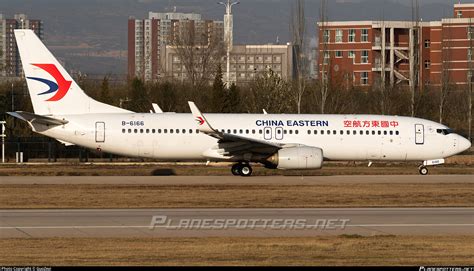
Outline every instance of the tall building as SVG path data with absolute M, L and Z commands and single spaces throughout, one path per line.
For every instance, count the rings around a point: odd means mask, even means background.
M 473 31 L 474 4 L 455 4 L 454 9 L 454 17 L 430 22 L 396 21 L 355 21 L 319 22 L 319 75 L 323 78 L 329 77 L 333 80 L 349 85 L 355 85 L 370 86 L 377 83 L 383 83 L 393 85 L 429 85 L 437 87 L 441 86 L 442 82 L 459 85 L 467 85 L 472 73 Z
M 149 12 L 149 19 L 138 19 L 130 18 L 128 21 L 128 73 L 130 78 L 137 77 L 147 81 L 155 80 L 162 76 L 164 71 L 161 65 L 163 52 L 167 45 L 172 45 L 178 42 L 191 42 L 196 44 L 205 46 L 215 39 L 223 40 L 223 21 L 203 20 L 200 14 L 188 13 L 190 14 L 173 12 L 169 13 L 159 13 Z M 193 41 L 188 38 L 193 36 Z
M 29 20 L 25 14 L 16 14 L 13 19 L 9 19 L 0 14 L 0 76 L 5 77 L 18 77 L 23 76 L 23 72 L 14 34 L 14 29 L 32 29 L 40 39 L 43 39 L 43 24 L 41 20 Z

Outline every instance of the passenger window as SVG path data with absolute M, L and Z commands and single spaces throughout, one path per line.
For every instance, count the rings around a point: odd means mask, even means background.
M 286 130 L 284 130 L 284 134 L 287 134 L 289 132 Z
M 262 130 L 259 130 L 259 133 L 260 135 L 263 134 Z
M 199 134 L 200 133 L 199 129 L 196 129 L 196 134 Z
M 396 131 L 396 135 L 399 135 L 399 131 Z
M 350 135 L 350 131 L 348 130 L 346 131 L 347 135 Z
M 149 129 L 146 129 L 146 130 L 147 135 L 150 131 Z
M 327 135 L 330 135 L 331 133 L 331 131 L 329 130 L 327 130 Z
M 388 132 L 391 134 L 389 135 L 393 135 L 393 131 Z
M 279 128 L 277 131 L 277 134 L 281 135 L 279 134 L 281 134 L 281 130 Z
M 293 134 L 293 130 L 289 130 L 289 134 Z
M 357 135 L 357 131 L 355 130 L 353 130 L 353 135 Z
M 363 135 L 364 134 L 362 129 L 361 131 L 360 129 L 360 135 Z
M 128 129 L 128 133 L 131 133 L 133 131 L 130 129 Z
M 299 134 L 299 130 L 295 130 L 295 134 Z
M 192 134 L 193 132 L 193 130 L 191 129 L 189 129 L 189 133 Z
M 378 135 L 381 135 L 382 134 L 380 130 L 378 131 Z
M 143 133 L 145 131 L 142 129 L 140 129 L 140 133 Z
M 185 134 L 186 132 L 186 130 L 184 129 L 182 129 L 182 133 Z
M 155 134 L 156 133 L 156 129 L 152 129 L 152 133 Z
M 317 135 L 318 133 L 318 131 L 316 130 L 314 130 L 314 134 Z
M 337 133 L 337 131 L 335 130 L 333 130 L 333 135 L 336 135 Z
M 309 130 L 307 132 L 309 136 L 311 134 L 311 130 Z
M 173 134 L 174 132 L 174 130 L 172 129 L 170 129 L 170 134 Z
M 384 131 L 384 135 L 387 135 L 387 131 Z
M 243 130 L 241 128 L 239 131 L 240 134 L 243 134 Z
M 377 133 L 374 131 L 372 131 L 372 135 L 375 135 Z
M 168 131 L 167 129 L 164 129 L 164 132 L 165 134 L 169 132 Z
M 340 135 L 344 135 L 344 131 L 342 130 L 340 130 Z
M 367 129 L 366 134 L 367 135 L 371 134 L 370 133 Z
M 125 133 L 126 130 L 124 129 L 122 129 L 122 133 Z
M 324 130 L 321 130 L 321 135 L 324 135 L 325 134 Z
M 137 129 L 134 129 L 134 132 L 135 134 L 139 132 L 138 131 Z
M 256 134 L 256 132 L 254 128 L 252 131 L 252 134 Z
M 266 134 L 270 134 L 270 130 L 267 129 L 265 132 Z
M 249 134 L 250 133 L 248 129 L 246 130 L 246 134 Z
M 235 128 L 233 131 L 234 134 L 237 134 L 237 130 Z

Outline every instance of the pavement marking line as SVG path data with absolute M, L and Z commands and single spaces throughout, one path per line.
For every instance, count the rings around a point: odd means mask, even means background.
M 16 226 L 4 227 L 0 227 L 0 229 L 98 229 L 119 228 L 117 229 L 126 228 L 151 228 L 148 224 L 147 226 L 22 226 L 14 227 Z M 474 226 L 474 224 L 355 224 L 351 225 L 347 225 L 344 227 L 457 227 Z M 154 228 L 163 228 L 178 229 L 177 226 L 154 226 Z M 260 226 L 256 225 L 248 229 L 264 228 L 273 229 L 260 225 Z M 199 230 L 201 229 L 189 228 L 191 229 L 183 228 L 181 229 L 186 230 Z M 235 226 L 228 226 L 227 229 L 232 228 L 242 228 Z M 284 229 L 276 229 L 279 230 L 287 230 L 286 228 Z M 224 230 L 222 229 L 213 229 L 216 230 Z

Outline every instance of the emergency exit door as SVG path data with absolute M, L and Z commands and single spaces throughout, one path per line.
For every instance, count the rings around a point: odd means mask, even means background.
M 96 122 L 95 128 L 96 128 L 95 134 L 96 142 L 99 143 L 104 143 L 105 141 L 105 123 L 103 122 Z
M 423 145 L 424 143 L 424 126 L 421 124 L 415 124 L 415 143 L 418 145 Z

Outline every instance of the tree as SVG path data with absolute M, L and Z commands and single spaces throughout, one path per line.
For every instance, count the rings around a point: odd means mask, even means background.
M 272 70 L 270 70 L 258 76 L 254 81 L 250 83 L 249 87 L 245 96 L 246 99 L 245 104 L 248 112 L 257 113 L 261 113 L 263 108 L 264 109 L 273 113 L 290 113 L 292 106 L 292 94 L 288 83 L 284 81 L 281 77 Z
M 224 48 L 222 38 L 214 33 L 210 35 L 204 31 L 196 33 L 197 30 L 191 20 L 180 24 L 179 31 L 174 36 L 171 43 L 175 48 L 176 53 L 180 61 L 184 66 L 188 81 L 190 82 L 193 87 L 199 87 L 208 83 L 211 79 L 216 67 L 219 65 L 224 54 Z
M 129 109 L 135 112 L 148 112 L 150 107 L 148 103 L 147 92 L 146 88 L 142 80 L 138 79 L 139 78 L 134 78 L 131 84 L 130 94 L 129 95 L 131 100 L 129 104 Z
M 107 76 L 104 76 L 101 86 L 100 99 L 103 103 L 109 104 L 113 104 L 113 100 L 110 94 L 109 87 L 109 80 Z
M 225 107 L 225 97 L 226 91 L 223 80 L 223 75 L 222 70 L 220 65 L 219 65 L 216 73 L 212 88 L 211 99 L 211 107 L 213 112 L 216 113 L 222 113 Z
M 320 80 L 320 87 L 316 88 L 318 97 L 319 105 L 321 114 L 325 113 L 326 106 L 326 102 L 329 95 L 329 85 L 330 79 L 331 65 L 330 52 L 328 51 L 329 35 L 327 28 L 328 17 L 327 16 L 327 4 L 326 0 L 321 0 L 320 13 L 320 26 L 319 28 L 320 38 L 322 38 L 322 49 L 321 53 L 320 58 L 322 57 L 322 64 Z
M 239 90 L 235 84 L 233 83 L 230 87 L 229 89 L 225 90 L 225 96 L 223 113 L 237 113 L 242 112 L 241 103 L 241 99 Z

